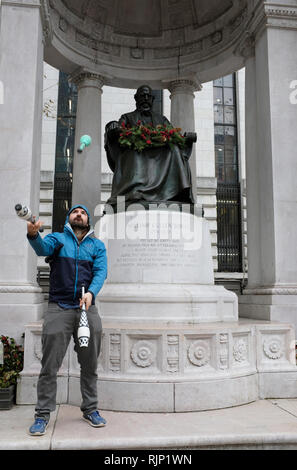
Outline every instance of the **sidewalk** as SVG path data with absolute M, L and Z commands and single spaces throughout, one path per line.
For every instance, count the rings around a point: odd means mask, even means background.
M 33 437 L 28 434 L 28 429 L 33 422 L 34 406 L 30 405 L 15 406 L 10 410 L 0 412 L 0 450 L 92 450 L 106 449 L 110 450 L 167 449 L 270 449 L 285 450 L 297 449 L 297 399 L 277 399 L 273 400 L 260 400 L 246 405 L 218 410 L 182 413 L 137 413 L 102 411 L 101 413 L 107 421 L 107 426 L 103 428 L 93 428 L 81 418 L 80 408 L 69 405 L 58 405 L 56 412 L 52 414 L 46 435 Z

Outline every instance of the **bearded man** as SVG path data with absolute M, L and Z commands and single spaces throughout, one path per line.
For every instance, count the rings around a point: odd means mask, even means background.
M 140 152 L 133 149 L 121 147 L 118 142 L 122 127 L 133 127 L 139 125 L 150 125 L 154 127 L 160 125 L 172 126 L 167 118 L 152 111 L 154 98 L 151 88 L 147 85 L 141 85 L 134 96 L 136 104 L 136 110 L 122 115 L 118 121 L 112 121 L 106 125 L 105 140 L 105 148 L 109 165 L 114 174 L 112 184 L 111 196 L 106 203 L 114 207 L 118 196 L 124 196 L 126 204 L 138 202 L 143 203 L 167 203 L 172 201 L 193 204 L 194 200 L 192 192 L 191 175 L 189 163 L 193 143 L 196 139 L 196 133 L 186 133 L 185 148 L 180 148 L 176 145 L 171 147 L 167 146 L 147 148 Z
M 106 424 L 106 420 L 99 415 L 97 399 L 97 362 L 100 351 L 102 327 L 100 318 L 95 303 L 95 299 L 103 285 L 107 275 L 107 267 L 106 250 L 104 244 L 93 235 L 94 231 L 90 228 L 90 215 L 88 209 L 82 205 L 76 205 L 68 211 L 63 233 L 55 232 L 41 238 L 39 230 L 43 223 L 39 220 L 34 223 L 27 222 L 27 237 L 30 244 L 38 256 L 45 256 L 50 258 L 50 283 L 48 308 L 44 318 L 42 337 L 42 365 L 37 386 L 37 403 L 35 409 L 35 420 L 29 431 L 30 435 L 44 435 L 50 418 L 50 414 L 56 408 L 57 373 L 61 365 L 72 335 L 81 371 L 80 383 L 82 398 L 81 410 L 84 418 L 92 427 L 100 427 Z M 77 333 L 81 312 L 81 306 L 85 304 L 90 331 L 89 346 L 84 348 L 79 346 Z M 86 294 L 81 298 L 82 286 L 85 287 Z

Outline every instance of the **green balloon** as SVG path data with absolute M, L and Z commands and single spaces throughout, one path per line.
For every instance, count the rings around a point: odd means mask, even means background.
M 91 137 L 88 135 L 83 135 L 80 139 L 80 146 L 78 150 L 80 153 L 84 150 L 84 148 L 90 145 L 92 141 Z

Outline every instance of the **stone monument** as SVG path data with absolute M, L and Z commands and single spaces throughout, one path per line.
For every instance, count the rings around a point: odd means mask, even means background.
M 194 201 L 191 188 L 191 178 L 188 164 L 195 135 L 185 135 L 185 146 L 179 148 L 175 145 L 136 150 L 121 148 L 118 143 L 122 128 L 131 129 L 136 126 L 170 126 L 169 120 L 152 112 L 152 96 L 149 86 L 141 86 L 135 95 L 137 107 L 135 112 L 123 115 L 119 121 L 107 125 L 105 144 L 109 163 L 114 174 L 111 196 L 104 210 L 104 215 L 96 225 L 95 233 L 106 245 L 108 256 L 108 278 L 97 299 L 103 326 L 102 349 L 98 366 L 98 384 L 100 409 L 119 411 L 150 412 L 175 412 L 204 410 L 239 405 L 261 398 L 295 398 L 297 377 L 296 369 L 294 329 L 292 325 L 245 319 L 238 321 L 238 302 L 236 294 L 214 283 L 210 235 L 207 221 L 203 218 L 201 208 Z M 40 367 L 40 323 L 31 323 L 26 329 L 25 364 L 18 389 L 18 403 L 34 403 L 35 398 L 33 393 Z M 71 344 L 58 375 L 57 401 L 80 405 L 79 366 Z
M 193 200 L 189 162 L 193 142 L 197 139 L 195 134 L 185 134 L 186 145 L 181 149 L 176 145 L 148 148 L 141 151 L 119 146 L 119 139 L 122 129 L 130 130 L 137 126 L 150 126 L 154 130 L 158 126 L 172 126 L 168 120 L 152 111 L 153 98 L 150 87 L 144 85 L 139 87 L 135 95 L 136 110 L 121 117 L 118 123 L 114 122 L 106 126 L 105 146 L 110 166 L 114 173 L 111 196 L 105 208 L 105 215 L 97 226 L 97 235 L 105 242 L 108 254 L 108 278 L 100 296 L 100 309 L 104 331 L 99 387 L 101 391 L 102 406 L 110 409 L 136 411 L 176 411 L 186 409 L 197 409 L 196 389 L 197 372 L 206 369 L 209 376 L 213 367 L 215 344 L 214 336 L 209 332 L 209 324 L 238 321 L 237 296 L 223 287 L 214 285 L 209 228 L 200 208 Z M 183 396 L 186 390 L 189 396 L 186 401 Z M 213 393 L 218 383 L 213 380 Z M 208 330 L 201 326 L 208 324 Z

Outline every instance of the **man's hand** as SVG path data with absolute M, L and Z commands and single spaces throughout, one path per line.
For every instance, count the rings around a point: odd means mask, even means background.
M 86 311 L 87 310 L 88 310 L 92 303 L 92 298 L 93 298 L 91 293 L 90 292 L 86 292 L 80 301 L 80 308 L 82 308 L 82 305 L 85 304 Z
M 36 223 L 27 222 L 27 232 L 30 237 L 35 237 L 39 230 L 42 226 L 45 223 L 40 220 L 40 219 L 35 222 Z M 35 219 L 35 215 L 33 218 Z

